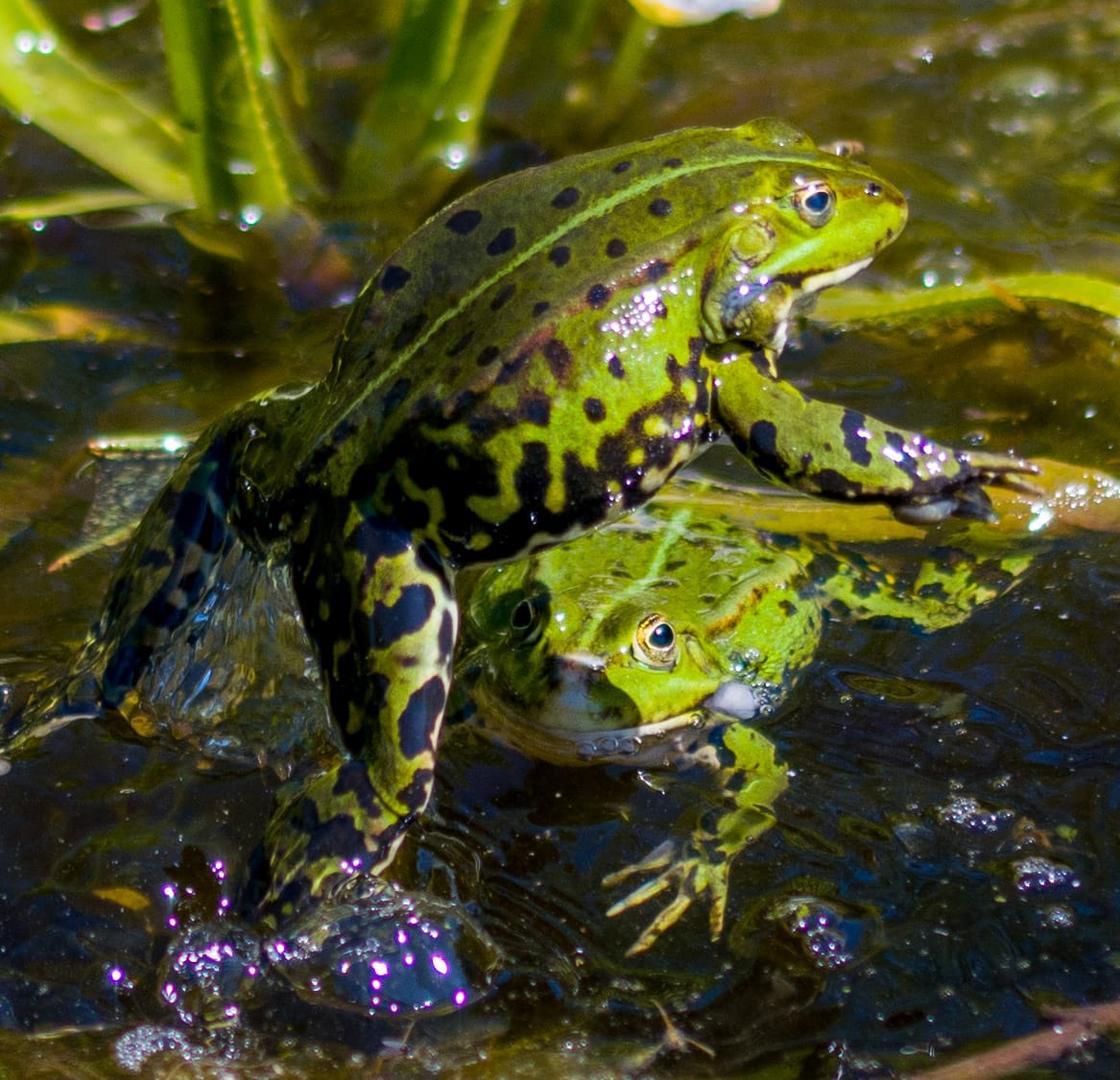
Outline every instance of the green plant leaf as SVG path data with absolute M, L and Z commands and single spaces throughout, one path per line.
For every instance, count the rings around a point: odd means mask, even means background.
M 141 98 L 128 94 L 77 56 L 35 0 L 0 0 L 0 98 L 14 113 L 34 123 L 112 175 L 154 201 L 188 206 L 192 193 L 185 171 L 182 131 L 174 119 Z
M 84 214 L 112 210 L 122 210 L 151 204 L 151 198 L 130 188 L 107 187 L 103 188 L 80 188 L 35 198 L 16 199 L 0 203 L 0 221 L 28 222 L 62 216 Z
M 1023 310 L 1029 303 L 1061 303 L 1080 307 L 1114 319 L 1120 318 L 1120 282 L 1078 273 L 1035 273 L 994 276 L 980 281 L 891 292 L 852 288 L 831 290 L 820 297 L 812 314 L 813 320 L 843 325 L 881 324 L 891 326 L 930 322 L 939 318 L 959 317 L 975 311 Z
M 290 207 L 294 202 L 293 182 L 306 189 L 312 184 L 312 173 L 286 123 L 275 86 L 280 64 L 271 47 L 263 0 L 220 0 L 214 4 L 188 0 L 160 0 L 165 52 L 175 102 L 186 136 L 186 158 L 197 206 L 207 218 L 231 218 L 252 226 L 262 212 Z

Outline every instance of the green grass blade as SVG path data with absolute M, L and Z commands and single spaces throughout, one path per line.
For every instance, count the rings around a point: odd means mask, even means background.
M 406 0 L 403 20 L 398 28 L 382 85 L 367 104 L 355 128 L 339 194 L 341 202 L 351 205 L 365 205 L 378 196 L 390 196 L 399 185 L 407 168 L 415 162 L 416 152 L 431 120 L 438 94 L 452 74 L 470 0 Z
M 53 23 L 34 0 L 0 0 L 0 101 L 112 175 L 154 201 L 186 205 L 191 202 L 191 189 L 186 175 L 182 132 L 175 120 L 149 104 L 120 90 L 111 80 L 83 62 L 57 32 Z
M 851 288 L 831 290 L 820 297 L 812 314 L 813 320 L 843 325 L 876 324 L 890 326 L 919 325 L 943 318 L 963 317 L 973 313 L 986 313 L 1021 309 L 1035 303 L 1061 303 L 1083 308 L 1113 319 L 1120 318 L 1120 282 L 1078 273 L 1032 273 L 994 276 L 981 281 L 889 292 Z
M 472 161 L 478 145 L 480 126 L 491 88 L 515 22 L 521 10 L 522 0 L 487 0 L 485 8 L 474 17 L 464 38 L 451 75 L 436 97 L 432 117 L 418 155 L 421 161 L 440 161 L 453 172 Z
M 241 218 L 251 225 L 260 212 L 285 208 L 293 205 L 293 177 L 306 188 L 312 175 L 285 123 L 275 87 L 278 62 L 272 50 L 267 25 L 267 9 L 262 0 L 219 0 L 215 4 L 193 0 L 159 0 L 167 63 L 177 110 L 187 135 L 187 162 L 197 205 L 209 218 Z
M 130 209 L 152 204 L 151 198 L 130 188 L 108 187 L 104 188 L 78 188 L 39 197 L 22 198 L 0 203 L 0 221 L 28 222 L 60 216 L 85 214 L 101 211 Z

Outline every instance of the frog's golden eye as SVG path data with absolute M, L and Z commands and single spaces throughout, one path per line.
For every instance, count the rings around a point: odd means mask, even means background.
M 826 183 L 818 181 L 806 185 L 793 194 L 793 203 L 801 219 L 813 227 L 820 227 L 827 223 L 833 215 L 836 203 L 835 194 Z
M 659 668 L 670 668 L 675 664 L 678 654 L 677 636 L 673 627 L 661 614 L 654 613 L 644 617 L 639 623 L 635 633 L 632 651 L 635 658 L 646 665 Z
M 515 639 L 521 644 L 531 644 L 539 638 L 543 627 L 543 605 L 537 602 L 536 597 L 525 597 L 516 604 L 510 614 L 509 625 Z

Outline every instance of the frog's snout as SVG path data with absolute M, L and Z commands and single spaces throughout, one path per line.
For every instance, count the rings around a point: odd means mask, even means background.
M 736 680 L 730 680 L 721 684 L 703 703 L 705 708 L 739 721 L 751 720 L 758 715 L 761 705 L 758 697 L 751 688 L 744 683 Z

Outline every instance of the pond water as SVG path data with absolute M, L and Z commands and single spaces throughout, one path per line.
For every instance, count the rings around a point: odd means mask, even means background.
M 213 758 L 188 739 L 145 740 L 108 722 L 74 723 L 49 737 L 0 783 L 0 1076 L 263 1075 L 725 1075 L 809 1080 L 903 1073 L 1038 1029 L 1042 1008 L 1120 999 L 1120 856 L 1115 819 L 1120 800 L 1120 538 L 1100 532 L 1056 542 L 1011 591 L 958 627 L 929 635 L 881 624 L 833 625 L 789 705 L 764 726 L 792 773 L 774 828 L 734 863 L 725 935 L 712 944 L 701 905 L 642 957 L 625 956 L 649 912 L 609 919 L 601 878 L 689 826 L 690 786 L 617 768 L 567 769 L 533 762 L 457 730 L 442 750 L 434 811 L 402 853 L 401 866 L 465 900 L 503 951 L 502 972 L 490 997 L 451 1017 L 396 1028 L 289 1002 L 249 1012 L 242 1028 L 210 1033 L 180 1025 L 158 993 L 170 898 L 232 896 L 260 837 L 292 745 L 271 764 Z M 455 192 L 507 168 L 690 124 L 736 124 L 754 115 L 783 115 L 822 142 L 852 138 L 911 201 L 907 232 L 863 277 L 886 287 L 954 282 L 1005 271 L 1070 270 L 1120 278 L 1120 17 L 1109 2 L 789 1 L 772 19 L 723 21 L 657 36 L 625 101 L 600 99 L 629 11 L 622 1 L 603 4 L 589 48 L 568 71 L 541 63 L 531 2 L 498 75 L 477 170 L 454 181 Z M 350 296 L 392 244 L 434 207 L 410 199 L 370 224 L 340 216 L 261 229 L 280 257 L 262 268 L 200 255 L 173 227 L 118 213 L 4 226 L 0 273 L 7 305 L 75 304 L 111 314 L 116 340 L 11 343 L 0 350 L 0 718 L 9 719 L 65 665 L 96 614 L 118 550 L 101 550 L 56 573 L 47 566 L 79 541 L 93 481 L 83 446 L 104 433 L 193 432 L 254 391 L 324 372 Z M 917 330 L 838 333 L 809 323 L 785 352 L 781 370 L 806 391 L 924 431 L 943 441 L 1073 461 L 1120 473 L 1120 326 L 1055 306 Z M 279 5 L 277 14 L 309 58 L 308 138 L 329 168 L 386 45 L 375 26 L 354 29 L 350 4 Z M 98 174 L 39 131 L 4 117 L 0 198 L 90 184 Z M 77 41 L 136 81 L 159 80 L 153 6 L 109 34 L 82 33 L 84 7 L 69 0 L 54 9 Z M 1106 1039 L 1031 1075 L 1117 1076 L 1120 1055 Z M 735 455 L 717 445 L 700 468 L 742 477 Z M 296 693 L 276 700 L 279 715 L 309 707 Z

